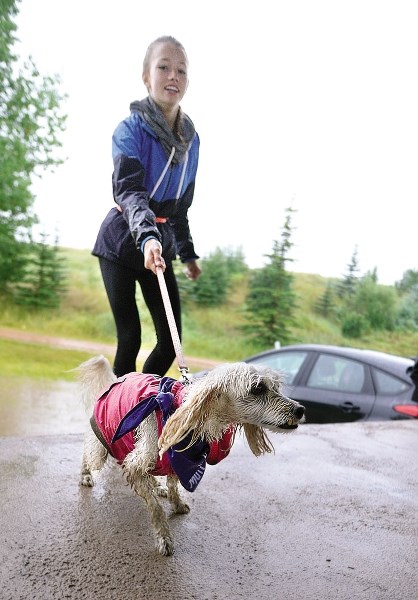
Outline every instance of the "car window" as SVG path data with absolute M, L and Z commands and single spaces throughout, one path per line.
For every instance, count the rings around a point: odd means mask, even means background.
M 407 383 L 395 377 L 377 369 L 373 369 L 373 375 L 377 390 L 378 394 L 386 394 L 388 395 L 399 394 L 410 388 Z
M 301 351 L 283 352 L 273 353 L 269 355 L 263 356 L 253 360 L 251 362 L 265 365 L 282 373 L 283 375 L 284 382 L 291 386 L 297 374 L 307 355 L 307 351 Z
M 344 392 L 358 393 L 362 390 L 365 380 L 365 373 L 364 366 L 359 362 L 328 354 L 320 354 L 310 374 L 307 385 L 309 387 L 334 390 Z

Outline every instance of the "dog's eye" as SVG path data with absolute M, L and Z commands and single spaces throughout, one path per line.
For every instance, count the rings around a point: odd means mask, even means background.
M 252 386 L 251 389 L 251 394 L 257 396 L 265 394 L 267 390 L 267 386 L 262 382 L 258 382 L 258 383 Z

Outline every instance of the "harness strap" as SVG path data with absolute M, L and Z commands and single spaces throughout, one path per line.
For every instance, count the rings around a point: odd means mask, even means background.
M 102 434 L 93 415 L 90 419 L 90 423 L 93 431 L 96 436 L 101 443 L 104 447 L 106 449 L 107 453 L 113 456 L 113 454 Z

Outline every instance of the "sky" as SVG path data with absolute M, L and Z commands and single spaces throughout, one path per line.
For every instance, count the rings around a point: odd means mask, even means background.
M 23 60 L 30 54 L 43 75 L 60 75 L 60 91 L 69 95 L 62 109 L 68 114 L 67 129 L 62 136 L 64 164 L 34 183 L 35 207 L 43 231 L 59 238 L 60 246 L 92 248 L 101 222 L 113 204 L 111 185 L 111 137 L 116 125 L 128 115 L 130 101 L 147 96 L 141 78 L 143 57 L 149 43 L 161 35 L 172 35 L 182 42 L 188 54 L 190 84 L 181 106 L 193 121 L 202 141 L 194 201 L 189 216 L 196 252 L 204 258 L 217 248 L 242 250 L 250 268 L 263 266 L 281 234 L 288 208 L 293 208 L 290 270 L 341 278 L 356 251 L 360 275 L 376 269 L 379 283 L 393 285 L 409 269 L 418 269 L 414 246 L 418 206 L 418 3 L 414 0 L 278 0 L 198 2 L 194 0 L 143 2 L 136 0 L 21 0 L 17 20 L 18 53 Z

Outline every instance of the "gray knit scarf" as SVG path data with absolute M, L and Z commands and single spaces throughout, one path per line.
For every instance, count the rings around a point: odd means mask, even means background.
M 130 104 L 130 110 L 138 112 L 144 120 L 152 129 L 156 134 L 168 157 L 170 156 L 173 146 L 176 150 L 172 162 L 177 164 L 182 162 L 189 145 L 192 140 L 195 133 L 195 129 L 193 124 L 189 117 L 179 108 L 174 130 L 170 129 L 159 106 L 148 96 L 148 97 L 140 101 L 135 101 Z

